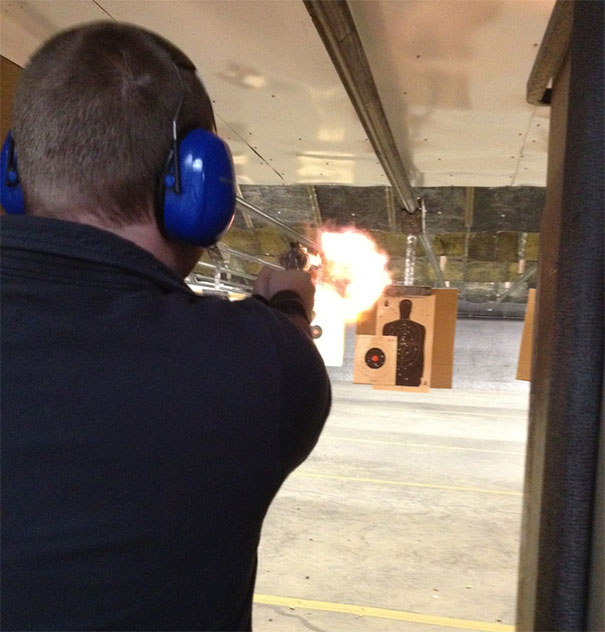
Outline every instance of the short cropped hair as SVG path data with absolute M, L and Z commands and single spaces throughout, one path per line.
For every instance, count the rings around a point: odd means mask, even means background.
M 168 41 L 153 33 L 132 25 L 112 22 L 96 22 L 64 31 L 53 37 L 36 52 L 20 76 L 14 101 L 13 128 L 20 177 L 28 214 L 69 219 L 92 215 L 103 226 L 114 227 L 149 222 L 153 217 L 159 182 L 171 148 L 172 122 L 179 103 L 183 99 L 177 122 L 180 133 L 197 126 L 213 131 L 215 126 L 211 102 L 188 57 Z

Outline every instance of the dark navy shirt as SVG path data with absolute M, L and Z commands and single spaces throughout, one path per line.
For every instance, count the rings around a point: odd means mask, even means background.
M 237 302 L 198 296 L 151 254 L 108 232 L 75 223 L 23 216 L 2 218 L 1 388 L 2 546 L 2 620 L 4 630 L 250 630 L 257 550 L 263 517 L 284 479 L 313 449 L 330 408 L 330 389 L 325 367 L 311 340 L 285 315 L 253 298 Z

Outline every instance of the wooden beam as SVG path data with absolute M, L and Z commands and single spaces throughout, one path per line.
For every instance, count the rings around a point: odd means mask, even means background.
M 540 254 L 534 335 L 527 456 L 525 470 L 525 491 L 521 534 L 517 613 L 517 629 L 521 632 L 535 631 L 535 620 L 539 566 L 541 520 L 546 438 L 550 413 L 551 378 L 556 360 L 554 354 L 559 296 L 557 287 L 563 206 L 564 165 L 566 148 L 570 71 L 570 63 L 568 57 L 554 80 L 551 118 L 546 198 L 540 233 Z
M 549 105 L 551 101 L 551 92 L 550 85 L 553 78 L 557 76 L 567 53 L 571 36 L 571 32 L 573 21 L 573 8 L 574 2 L 570 0 L 557 0 L 555 5 L 527 84 L 527 101 L 534 105 Z

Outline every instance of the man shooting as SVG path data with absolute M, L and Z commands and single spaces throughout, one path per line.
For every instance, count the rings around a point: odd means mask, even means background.
M 227 189 L 215 199 L 212 186 L 229 187 L 228 156 L 216 136 L 211 103 L 191 61 L 168 41 L 137 27 L 114 23 L 95 23 L 60 33 L 38 50 L 22 73 L 15 98 L 12 135 L 5 155 L 3 193 L 23 195 L 24 213 L 6 203 L 10 215 L 2 217 L 2 611 L 4 630 L 249 630 L 260 532 L 266 510 L 286 476 L 308 456 L 319 436 L 330 407 L 330 389 L 324 365 L 310 338 L 308 320 L 312 311 L 314 287 L 305 272 L 262 270 L 255 288 L 257 297 L 235 302 L 195 295 L 183 281 L 200 256 L 202 246 L 214 242 L 229 224 L 233 210 Z M 190 186 L 201 187 L 189 203 Z

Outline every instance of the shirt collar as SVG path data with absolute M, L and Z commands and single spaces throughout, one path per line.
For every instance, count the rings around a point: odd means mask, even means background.
M 77 259 L 129 271 L 168 289 L 175 289 L 194 294 L 180 277 L 146 250 L 129 241 L 110 232 L 88 225 L 59 219 L 21 215 L 5 215 L 0 218 L 1 224 L 0 236 L 3 249 L 9 248 Z

